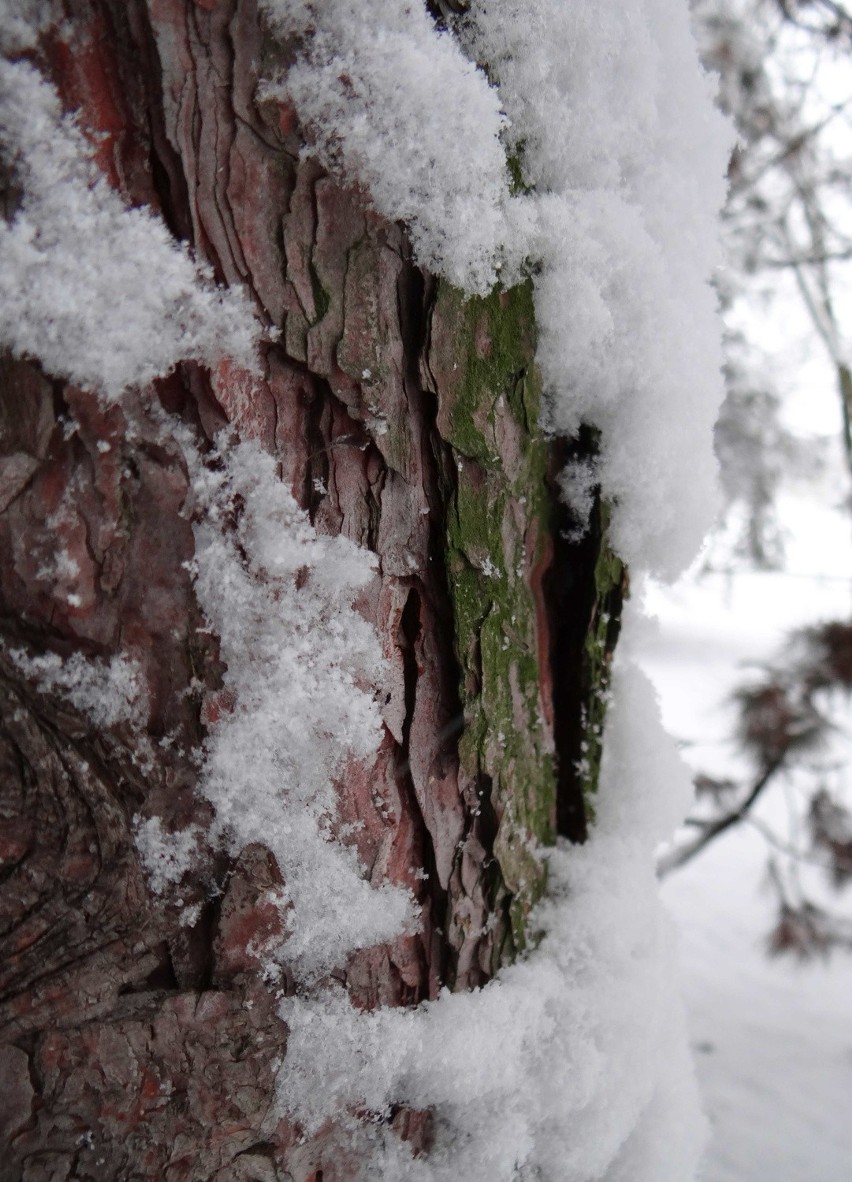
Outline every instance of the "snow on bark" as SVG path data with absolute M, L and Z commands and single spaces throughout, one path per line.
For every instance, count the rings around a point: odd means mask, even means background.
M 671 927 L 658 902 L 653 851 L 679 819 L 690 798 L 691 779 L 670 738 L 662 730 L 653 688 L 629 661 L 618 661 L 600 785 L 600 812 L 590 841 L 579 849 L 562 842 L 546 855 L 550 874 L 548 895 L 531 916 L 531 929 L 542 934 L 537 949 L 476 993 L 445 993 L 414 1011 L 382 1010 L 362 1015 L 338 988 L 312 999 L 286 999 L 279 1010 L 290 1028 L 288 1051 L 277 1080 L 282 1102 L 310 1133 L 342 1110 L 371 1112 L 378 1121 L 400 1103 L 436 1110 L 438 1139 L 427 1163 L 416 1160 L 382 1136 L 363 1135 L 363 1178 L 448 1182 L 461 1175 L 475 1182 L 510 1182 L 518 1177 L 583 1182 L 601 1177 L 659 1182 L 684 1182 L 695 1173 L 704 1135 L 679 998 Z
M 506 264 L 514 275 L 525 244 L 512 235 L 508 221 L 510 180 L 501 138 L 506 122 L 497 93 L 448 33 L 437 33 L 424 7 L 399 0 L 367 5 L 351 0 L 261 0 L 273 30 L 284 39 L 300 38 L 303 51 L 281 79 L 268 82 L 264 93 L 291 101 L 314 138 L 314 149 L 324 164 L 364 184 L 377 209 L 390 219 L 406 220 L 420 264 L 466 290 L 485 294 Z
M 25 676 L 33 681 L 42 692 L 58 692 L 97 727 L 105 729 L 125 721 L 140 727 L 144 724 L 146 713 L 146 689 L 141 669 L 137 661 L 124 655 L 115 656 L 109 661 L 86 660 L 81 653 L 74 653 L 64 660 L 55 652 L 32 656 L 19 649 L 9 648 L 8 656 L 13 665 Z
M 56 0 L 0 0 L 0 50 L 5 54 L 15 54 L 32 48 L 35 44 L 39 33 L 49 21 L 58 19 Z
M 134 841 L 142 861 L 150 888 L 156 895 L 161 895 L 180 882 L 184 875 L 189 872 L 197 858 L 197 846 L 201 835 L 199 830 L 193 827 L 172 833 L 165 829 L 160 818 L 155 816 L 145 819 L 138 816 L 134 818 Z
M 210 365 L 226 356 L 252 369 L 260 328 L 243 293 L 215 287 L 210 268 L 194 261 L 172 238 L 163 222 L 151 210 L 126 208 L 91 161 L 92 149 L 73 120 L 64 117 L 56 91 L 30 63 L 2 61 L 0 65 L 0 150 L 23 192 L 21 206 L 10 221 L 0 220 L 0 249 L 4 262 L 0 277 L 0 342 L 19 356 L 37 357 L 48 371 L 116 400 L 129 386 L 142 386 L 172 370 L 178 361 L 193 359 Z
M 375 630 L 351 607 L 356 594 L 375 574 L 375 559 L 343 537 L 320 537 L 277 476 L 274 460 L 250 442 L 222 448 L 214 466 L 189 453 L 196 524 L 195 586 L 204 612 L 218 637 L 226 672 L 206 746 L 200 789 L 216 809 L 212 836 L 224 835 L 235 854 L 252 843 L 264 844 L 275 856 L 285 882 L 272 901 L 281 909 L 286 937 L 256 951 L 261 961 L 283 961 L 300 982 L 308 982 L 343 964 L 353 949 L 389 942 L 416 919 L 408 893 L 385 882 L 371 888 L 353 850 L 335 838 L 335 781 L 345 774 L 347 762 L 374 759 L 382 736 L 381 718 L 372 687 L 382 684 L 385 672 Z
M 288 99 L 316 135 L 320 158 L 365 185 L 380 212 L 408 223 L 421 263 L 472 294 L 517 278 L 524 260 L 532 261 L 540 339 L 538 357 L 549 399 L 544 422 L 555 433 L 573 436 L 583 422 L 602 431 L 599 484 L 613 506 L 612 540 L 626 562 L 672 578 L 690 562 L 714 518 L 716 472 L 711 433 L 722 397 L 720 328 L 709 276 L 721 259 L 716 223 L 723 198 L 732 133 L 712 104 L 713 84 L 700 67 L 686 5 L 679 0 L 636 0 L 609 13 L 560 0 L 495 4 L 477 0 L 458 27 L 459 37 L 474 59 L 487 63 L 496 92 L 417 6 L 400 2 L 365 8 L 345 0 L 319 5 L 293 0 L 268 0 L 264 5 L 277 32 L 302 38 L 296 64 L 267 93 Z M 508 182 L 506 150 L 520 168 L 529 192 L 514 194 Z
M 256 949 L 258 960 L 283 960 L 299 980 L 310 980 L 343 963 L 352 950 L 389 941 L 417 922 L 409 893 L 381 881 L 372 889 L 353 849 L 334 838 L 335 780 L 349 762 L 374 758 L 383 730 L 373 691 L 384 673 L 376 633 L 351 607 L 356 594 L 374 574 L 375 560 L 346 539 L 319 536 L 276 474 L 274 461 L 254 444 L 220 445 L 215 468 L 201 462 L 188 433 L 175 426 L 174 436 L 190 469 L 196 524 L 195 586 L 226 666 L 225 685 L 210 726 L 200 790 L 217 809 L 209 840 L 224 839 L 235 853 L 257 841 L 273 851 L 286 881 L 271 900 L 280 911 L 286 936 Z M 194 262 L 150 211 L 126 208 L 91 162 L 89 146 L 77 125 L 62 113 L 57 91 L 29 63 L 2 61 L 0 65 L 0 140 L 23 192 L 22 206 L 9 223 L 0 221 L 0 247 L 7 251 L 0 283 L 0 340 L 16 354 L 36 356 L 49 373 L 68 377 L 112 400 L 169 372 L 178 361 L 228 362 L 217 381 L 251 385 L 259 327 L 242 292 L 214 287 L 209 269 Z M 57 690 L 101 728 L 125 720 L 137 694 L 138 669 L 117 657 L 103 668 L 75 654 L 64 662 L 55 653 L 33 658 L 12 649 L 11 661 L 45 690 Z M 136 843 L 158 895 L 190 868 L 198 837 L 191 831 L 169 833 L 152 817 L 136 824 Z M 16 45 L 34 30 L 24 21 L 12 29 Z
M 471 52 L 488 63 L 509 117 L 507 139 L 536 195 L 537 223 L 529 252 L 543 264 L 535 285 L 537 318 L 541 335 L 538 357 L 550 396 L 547 421 L 552 431 L 573 436 L 582 422 L 601 429 L 600 484 L 613 505 L 611 537 L 616 550 L 631 565 L 673 578 L 689 563 L 714 519 L 716 499 L 712 430 L 723 394 L 720 321 L 709 278 L 722 260 L 717 218 L 723 202 L 732 131 L 713 105 L 715 82 L 703 73 L 683 0 L 635 0 L 611 10 L 558 0 L 496 4 L 474 0 L 471 19 L 461 33 Z

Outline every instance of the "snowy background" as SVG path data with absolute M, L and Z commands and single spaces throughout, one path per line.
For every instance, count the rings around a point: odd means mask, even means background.
M 679 927 L 684 989 L 696 1066 L 712 1131 L 702 1177 L 707 1182 L 841 1182 L 852 1174 L 852 957 L 837 952 L 827 961 L 800 962 L 766 956 L 767 936 L 774 923 L 775 904 L 766 879 L 766 843 L 756 829 L 746 824 L 735 827 L 686 867 L 669 876 L 662 894 Z M 786 409 L 789 424 L 823 434 L 831 457 L 822 483 L 788 491 L 780 509 L 787 550 L 785 570 L 776 572 L 700 573 L 701 566 L 672 590 L 649 589 L 645 603 L 658 622 L 645 636 L 643 664 L 660 692 L 665 726 L 681 742 L 684 756 L 697 769 L 720 776 L 746 773 L 744 759 L 732 739 L 735 718 L 729 695 L 742 682 L 750 664 L 773 658 L 792 627 L 848 617 L 852 595 L 852 543 L 848 515 L 841 502 L 847 486 L 840 455 L 831 453 L 840 428 L 831 384 L 817 381 L 790 391 Z M 788 801 L 776 785 L 757 813 L 784 828 Z M 838 703 L 837 723 L 851 729 L 848 704 Z M 830 895 L 827 900 L 835 908 L 844 898 Z

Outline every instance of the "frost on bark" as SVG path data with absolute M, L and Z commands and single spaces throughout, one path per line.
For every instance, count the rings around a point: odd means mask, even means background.
M 275 1114 L 273 1081 L 288 1038 L 253 951 L 278 920 L 263 895 L 281 879 L 274 858 L 258 844 L 233 857 L 208 847 L 182 886 L 183 906 L 151 891 L 133 836 L 134 822 L 157 817 L 168 832 L 210 822 L 210 807 L 196 794 L 197 753 L 216 712 L 222 667 L 191 587 L 192 525 L 183 511 L 189 482 L 181 454 L 171 443 L 168 415 L 182 419 L 202 447 L 224 426 L 266 448 L 320 532 L 343 534 L 379 555 L 378 573 L 359 606 L 377 628 L 392 672 L 377 765 L 353 768 L 339 787 L 339 826 L 358 822 L 351 839 L 369 873 L 411 887 L 423 909 L 420 932 L 350 956 L 344 976 L 359 1006 L 412 1005 L 439 991 L 480 986 L 526 945 L 525 919 L 544 886 L 534 844 L 584 835 L 596 755 L 596 730 L 625 576 L 606 548 L 601 507 L 584 542 L 570 545 L 550 482 L 561 458 L 538 432 L 539 390 L 530 288 L 469 300 L 416 267 L 403 229 L 378 217 L 358 189 L 344 187 L 301 153 L 304 134 L 294 112 L 258 97 L 258 79 L 287 53 L 267 36 L 252 0 L 65 0 L 65 23 L 41 41 L 35 58 L 95 146 L 98 165 L 129 204 L 151 204 L 226 284 L 247 284 L 265 323 L 282 331 L 265 349 L 260 382 L 224 365 L 214 373 L 192 364 L 106 410 L 94 396 L 7 355 L 0 362 L 0 1118 L 3 1179 L 326 1180 L 352 1175 L 329 1129 L 304 1143 L 298 1128 Z M 107 662 L 123 650 L 140 663 L 143 690 L 135 717 L 99 725 L 11 658 L 19 652 Z M 392 1124 L 418 1151 L 429 1152 L 430 1114 L 401 1110 Z M 5 208 L 13 211 L 18 196 L 13 167 L 6 177 Z

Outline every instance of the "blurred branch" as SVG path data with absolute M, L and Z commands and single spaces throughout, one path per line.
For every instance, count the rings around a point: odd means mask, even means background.
M 775 0 L 785 20 L 807 33 L 832 40 L 842 37 L 852 38 L 852 15 L 840 4 L 833 0 L 809 0 L 805 3 L 801 3 L 796 0 Z M 825 14 L 829 23 L 815 23 L 803 19 L 798 10 L 805 7 L 816 12 L 818 22 L 820 10 Z
M 783 763 L 786 756 L 782 755 L 763 771 L 742 803 L 736 808 L 719 818 L 713 820 L 689 819 L 686 824 L 702 829 L 700 835 L 693 841 L 674 848 L 659 859 L 657 867 L 658 877 L 663 878 L 673 871 L 682 867 L 692 860 L 732 827 L 745 819 Z

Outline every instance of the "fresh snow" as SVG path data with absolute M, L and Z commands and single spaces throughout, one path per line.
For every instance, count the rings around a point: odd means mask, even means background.
M 0 219 L 0 343 L 19 355 L 36 356 L 49 372 L 115 400 L 130 386 L 139 386 L 167 373 L 182 359 L 210 363 L 228 356 L 251 369 L 260 328 L 243 293 L 215 287 L 210 270 L 194 262 L 186 249 L 176 245 L 164 223 L 148 209 L 127 208 L 91 161 L 92 147 L 72 119 L 63 116 L 56 89 L 28 62 L 0 60 L 0 154 L 13 168 L 23 191 L 22 205 L 10 222 Z
M 363 183 L 377 209 L 391 219 L 406 220 L 421 264 L 465 290 L 486 293 L 511 248 L 517 256 L 518 244 L 511 241 L 507 219 L 511 183 L 500 137 L 505 124 L 499 97 L 449 34 L 438 34 L 423 5 L 405 0 L 384 0 L 379 5 L 358 0 L 260 0 L 274 31 L 284 38 L 303 37 L 303 53 L 282 79 L 270 79 L 264 91 L 270 97 L 284 97 L 296 106 L 323 164 Z
M 171 833 L 165 829 L 160 818 L 155 816 L 145 819 L 138 815 L 134 819 L 133 835 L 135 844 L 145 870 L 149 888 L 159 895 L 166 893 L 170 887 L 178 884 L 184 875 L 192 869 L 197 851 L 200 830 L 195 826 Z
M 356 594 L 374 576 L 375 558 L 343 537 L 319 536 L 278 477 L 274 459 L 248 441 L 224 449 L 214 464 L 203 464 L 187 443 L 196 521 L 195 585 L 200 603 L 218 640 L 225 665 L 223 705 L 207 741 L 200 789 L 217 809 L 213 832 L 223 834 L 235 853 L 253 841 L 267 846 L 274 853 L 286 883 L 276 897 L 289 933 L 283 946 L 265 949 L 266 960 L 282 958 L 301 981 L 309 981 L 342 964 L 353 949 L 388 941 L 416 919 L 410 893 L 386 883 L 370 886 L 358 863 L 356 852 L 333 838 L 335 785 L 349 761 L 373 758 L 382 734 L 380 711 L 369 687 L 381 683 L 385 671 L 375 630 L 351 607 Z
M 605 1177 L 610 1182 L 684 1182 L 693 1176 L 702 1145 L 703 1124 L 687 1049 L 669 922 L 658 906 L 653 851 L 678 821 L 690 797 L 691 779 L 670 740 L 661 729 L 654 691 L 628 658 L 619 658 L 614 677 L 614 700 L 602 770 L 599 817 L 591 840 L 582 849 L 563 844 L 548 852 L 550 891 L 533 915 L 530 929 L 542 933 L 539 948 L 476 993 L 444 994 L 416 1010 L 382 1009 L 365 1015 L 351 1006 L 342 990 L 282 1002 L 280 1011 L 290 1027 L 287 1053 L 278 1076 L 282 1105 L 311 1132 L 346 1111 L 385 1116 L 398 1103 L 436 1110 L 437 1144 L 426 1160 L 413 1159 L 399 1142 L 360 1132 L 353 1116 L 351 1137 L 363 1137 L 363 1179 L 405 1182 L 508 1182 L 523 1178 L 578 1182 Z
M 54 652 L 31 656 L 23 650 L 11 648 L 5 651 L 13 664 L 43 692 L 58 694 L 84 715 L 96 728 L 105 729 L 124 723 L 143 728 L 147 715 L 144 677 L 137 661 L 123 654 L 117 655 L 107 661 L 94 658 L 88 659 L 78 651 L 65 658 Z
M 38 35 L 52 22 L 61 19 L 58 0 L 0 0 L 0 51 L 5 55 L 14 55 L 33 48 L 37 44 Z
M 611 537 L 616 550 L 633 566 L 673 577 L 690 561 L 714 518 L 716 473 L 711 433 L 722 397 L 720 327 L 709 278 L 721 259 L 717 223 L 733 137 L 712 103 L 713 85 L 701 70 L 684 0 L 633 0 L 611 7 L 559 0 L 475 0 L 464 35 L 472 53 L 488 63 L 509 119 L 508 142 L 535 193 L 535 231 L 528 253 L 541 263 L 534 281 L 539 341 L 538 360 L 549 396 L 545 421 L 553 432 L 571 435 L 584 423 L 601 429 L 600 484 L 613 507 Z

